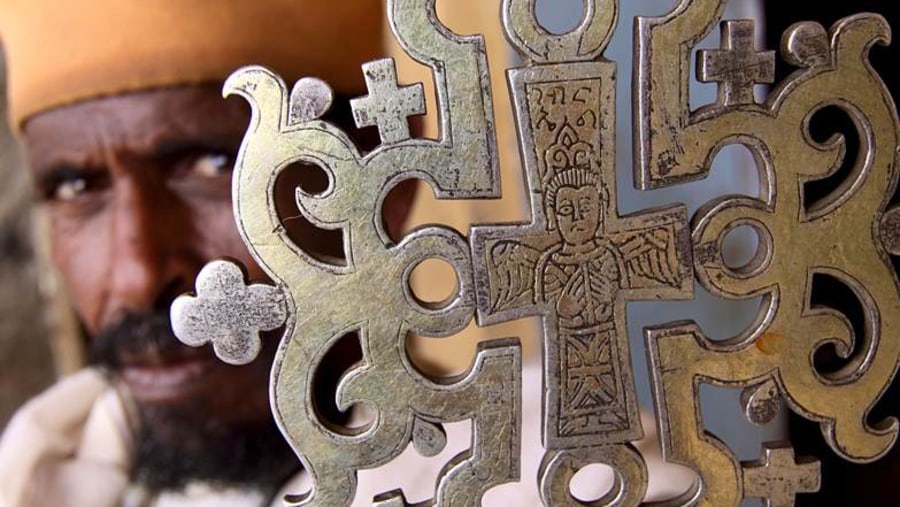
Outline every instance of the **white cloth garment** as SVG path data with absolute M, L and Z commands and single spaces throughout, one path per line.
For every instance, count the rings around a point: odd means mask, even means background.
M 128 427 L 120 399 L 96 371 L 86 370 L 61 382 L 23 407 L 11 422 L 0 441 L 0 507 L 207 507 L 239 507 L 260 505 L 266 501 L 259 493 L 243 490 L 215 488 L 202 484 L 191 484 L 183 492 L 163 494 L 149 499 L 138 489 L 128 484 L 128 470 L 131 445 Z M 467 448 L 471 430 L 471 422 L 447 424 L 448 443 L 443 452 L 433 458 L 423 458 L 410 446 L 394 461 L 378 469 L 360 471 L 356 506 L 370 505 L 374 495 L 402 487 L 409 501 L 420 501 L 431 497 L 439 470 L 449 458 Z M 541 375 L 539 364 L 529 364 L 524 368 L 523 391 L 523 448 L 521 482 L 500 486 L 488 492 L 485 505 L 540 506 L 536 484 L 537 470 L 544 451 L 540 444 L 540 409 Z M 654 499 L 670 497 L 688 488 L 694 476 L 684 468 L 662 463 L 652 421 L 644 417 L 644 427 L 648 437 L 636 444 L 648 461 L 650 480 L 648 496 Z M 612 474 L 607 468 L 582 480 L 579 489 L 583 496 L 601 495 L 612 483 Z M 284 487 L 283 493 L 298 493 L 310 489 L 310 480 L 301 473 Z M 273 505 L 282 505 L 280 494 Z

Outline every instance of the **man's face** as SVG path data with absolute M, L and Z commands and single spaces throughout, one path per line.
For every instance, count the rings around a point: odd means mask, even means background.
M 229 366 L 215 358 L 210 347 L 195 349 L 180 345 L 171 333 L 167 318 L 172 299 L 191 289 L 199 268 L 212 259 L 229 256 L 247 266 L 251 280 L 265 278 L 242 243 L 233 218 L 231 203 L 231 168 L 249 118 L 248 106 L 240 100 L 223 101 L 216 86 L 175 88 L 92 100 L 42 113 L 27 122 L 24 133 L 28 159 L 50 220 L 52 254 L 100 362 L 109 369 L 113 379 L 134 400 L 148 439 L 176 449 L 195 450 L 198 457 L 207 452 L 198 434 L 224 430 L 221 437 L 265 427 L 274 431 L 267 399 L 268 374 L 276 342 L 269 339 L 261 359 L 242 367 Z
M 595 187 L 588 185 L 577 188 L 569 187 L 561 187 L 557 192 L 555 208 L 557 222 L 561 235 L 566 243 L 572 245 L 583 245 L 593 240 L 602 224 L 602 211 L 599 193 Z

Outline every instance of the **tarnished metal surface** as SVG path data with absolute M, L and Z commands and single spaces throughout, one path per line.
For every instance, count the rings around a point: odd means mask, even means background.
M 247 286 L 242 268 L 228 261 L 216 261 L 205 266 L 196 279 L 197 296 L 181 296 L 173 302 L 172 313 L 182 317 L 173 320 L 173 330 L 183 343 L 196 347 L 211 343 L 217 356 L 229 364 L 240 365 L 252 362 L 259 354 L 261 347 L 260 332 L 274 330 L 283 324 L 286 318 L 286 308 L 284 297 L 279 288 L 258 284 Z
M 814 492 L 818 491 L 820 486 L 820 467 L 817 461 L 807 459 L 803 462 L 796 462 L 793 451 L 789 446 L 765 445 L 762 458 L 756 462 L 745 464 L 743 481 L 744 493 L 746 497 L 766 498 L 769 507 L 790 507 L 794 505 L 796 494 Z
M 434 71 L 441 131 L 439 140 L 413 139 L 407 120 L 426 111 L 422 84 L 399 85 L 393 60 L 379 60 L 363 67 L 370 93 L 351 102 L 358 126 L 378 128 L 383 144 L 372 153 L 361 154 L 345 133 L 321 120 L 334 97 L 325 83 L 308 77 L 291 90 L 276 76 L 259 66 L 239 70 L 224 88 L 250 101 L 254 115 L 238 158 L 234 178 L 235 216 L 244 240 L 275 286 L 248 285 L 232 263 L 213 263 L 198 278 L 198 295 L 182 297 L 173 308 L 174 328 L 184 342 L 196 345 L 212 341 L 223 360 L 246 363 L 259 352 L 259 331 L 286 327 L 273 369 L 272 402 L 276 419 L 314 481 L 312 492 L 287 499 L 291 505 L 347 505 L 354 499 L 357 471 L 385 464 L 411 445 L 422 455 L 435 456 L 447 445 L 442 423 L 473 420 L 471 449 L 447 463 L 430 504 L 479 505 L 487 489 L 519 477 L 521 360 L 517 342 L 499 341 L 482 344 L 466 376 L 444 379 L 426 378 L 411 364 L 402 345 L 408 331 L 439 338 L 460 331 L 477 315 L 480 326 L 536 315 L 544 319 L 543 461 L 537 481 L 546 505 L 639 505 L 647 487 L 647 465 L 631 443 L 643 435 L 633 379 L 625 311 L 628 301 L 691 298 L 695 279 L 715 295 L 736 300 L 763 296 L 757 321 L 742 334 L 724 342 L 711 342 L 694 323 L 675 323 L 646 331 L 659 430 L 666 459 L 695 469 L 700 478 L 693 488 L 663 505 L 739 505 L 743 498 L 762 497 L 772 506 L 792 505 L 796 494 L 819 489 L 819 462 L 795 456 L 789 444 L 767 443 L 756 462 L 743 463 L 704 428 L 698 401 L 701 384 L 743 389 L 746 418 L 761 425 L 771 421 L 782 404 L 820 424 L 828 443 L 845 459 L 864 463 L 881 457 L 896 441 L 896 421 L 869 427 L 865 417 L 894 376 L 900 354 L 898 284 L 888 254 L 900 252 L 900 211 L 884 212 L 895 187 L 899 127 L 893 102 L 866 59 L 869 47 L 890 37 L 883 19 L 867 14 L 840 21 L 830 32 L 812 22 L 793 26 L 784 37 L 782 56 L 798 70 L 760 102 L 753 86 L 774 81 L 774 53 L 756 49 L 752 20 L 724 21 L 721 48 L 696 53 L 697 79 L 719 86 L 718 102 L 691 111 L 688 90 L 695 45 L 721 20 L 725 0 L 683 0 L 667 17 L 638 19 L 635 37 L 635 177 L 643 189 L 684 183 L 705 176 L 719 149 L 742 143 L 756 155 L 761 183 L 758 197 L 724 196 L 702 207 L 690 222 L 682 205 L 621 216 L 616 199 L 615 113 L 616 65 L 601 57 L 619 18 L 616 0 L 586 1 L 585 21 L 570 34 L 549 34 L 534 18 L 534 0 L 504 0 L 501 15 L 510 41 L 526 64 L 508 72 L 533 216 L 529 224 L 475 225 L 469 239 L 443 227 L 420 228 L 395 245 L 385 232 L 380 213 L 386 194 L 403 179 L 420 178 L 431 184 L 439 198 L 496 198 L 499 187 L 492 101 L 482 38 L 456 36 L 438 21 L 433 0 L 388 0 L 389 20 L 404 50 Z M 347 265 L 323 262 L 289 240 L 270 198 L 279 171 L 296 161 L 321 167 L 329 176 L 329 189 L 315 196 L 297 189 L 297 207 L 311 222 L 344 232 Z M 363 364 L 347 372 L 335 395 L 341 409 L 364 403 L 378 414 L 366 426 L 353 428 L 322 419 L 312 399 L 316 374 L 335 342 L 356 332 L 364 354 Z M 806 200 L 803 183 L 833 174 L 846 152 L 842 138 L 816 143 L 808 130 L 815 113 L 829 104 L 843 110 L 857 127 L 863 150 L 847 180 L 824 198 Z M 459 281 L 458 293 L 439 305 L 420 302 L 409 287 L 409 275 L 420 262 L 434 257 L 451 263 Z M 849 286 L 864 308 L 863 334 L 858 337 L 842 313 L 810 304 L 814 276 L 827 275 Z M 612 465 L 619 480 L 603 498 L 585 504 L 570 493 L 570 480 L 582 467 L 598 463 Z M 749 226 L 759 235 L 759 253 L 745 266 L 729 265 L 723 255 L 723 239 L 738 226 Z M 835 371 L 819 371 L 811 358 L 825 344 L 833 344 L 846 363 Z M 380 506 L 408 505 L 401 491 L 368 499 Z

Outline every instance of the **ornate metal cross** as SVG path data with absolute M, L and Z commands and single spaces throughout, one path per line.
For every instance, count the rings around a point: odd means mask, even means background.
M 425 114 L 424 88 L 421 83 L 405 87 L 398 87 L 395 63 L 390 58 L 369 63 L 363 66 L 363 71 L 370 94 L 369 96 L 352 100 L 351 104 L 357 126 L 361 128 L 373 126 L 377 126 L 383 143 L 396 143 L 410 139 L 408 117 Z
M 758 462 L 745 466 L 744 481 L 745 497 L 753 497 L 766 498 L 770 507 L 790 507 L 794 505 L 795 498 L 798 493 L 809 493 L 818 491 L 820 486 L 820 466 L 818 462 L 809 460 L 799 463 L 795 461 L 793 449 L 789 447 L 775 447 L 766 445 L 764 451 L 762 459 Z
M 628 300 L 690 297 L 692 287 L 685 210 L 679 206 L 620 218 L 616 204 L 615 137 L 615 65 L 610 63 L 551 61 L 510 72 L 534 219 L 529 225 L 473 228 L 471 240 L 478 298 L 480 323 L 484 325 L 531 315 L 544 315 L 544 444 L 552 456 L 557 451 L 581 449 L 589 462 L 605 462 L 618 454 L 607 448 L 643 438 L 632 372 L 630 348 L 625 323 L 625 305 Z M 568 54 L 577 55 L 578 47 L 567 47 Z M 548 474 L 546 483 L 558 480 Z
M 702 82 L 719 82 L 719 103 L 726 106 L 752 104 L 756 102 L 753 85 L 773 83 L 775 79 L 775 51 L 755 52 L 755 23 L 751 20 L 725 21 L 721 27 L 722 50 L 701 50 L 698 55 L 698 79 Z
M 459 332 L 475 317 L 480 325 L 537 314 L 544 318 L 544 445 L 538 488 L 545 505 L 635 506 L 643 502 L 648 478 L 645 460 L 630 442 L 641 436 L 625 320 L 629 300 L 690 298 L 694 281 L 719 298 L 763 300 L 754 324 L 729 340 L 712 342 L 694 322 L 681 321 L 645 330 L 656 419 L 665 460 L 692 468 L 699 481 L 665 505 L 737 506 L 744 498 L 762 497 L 771 505 L 792 505 L 795 495 L 819 489 L 819 463 L 813 458 L 797 458 L 786 444 L 765 444 L 759 462 L 743 463 L 706 429 L 698 402 L 703 384 L 743 390 L 748 419 L 768 422 L 781 404 L 817 423 L 836 454 L 852 462 L 871 462 L 889 452 L 898 435 L 897 420 L 868 424 L 867 415 L 894 378 L 900 356 L 900 285 L 889 255 L 900 253 L 900 209 L 886 210 L 896 187 L 900 125 L 892 99 L 866 58 L 870 46 L 889 39 L 890 29 L 878 15 L 845 18 L 829 30 L 815 23 L 794 24 L 783 37 L 782 57 L 798 69 L 758 103 L 752 87 L 773 81 L 774 53 L 755 50 L 752 21 L 727 21 L 722 27 L 722 49 L 698 54 L 698 78 L 719 83 L 719 100 L 691 111 L 690 72 L 697 44 L 721 21 L 725 0 L 683 0 L 667 16 L 638 18 L 635 27 L 635 182 L 642 189 L 678 185 L 705 177 L 721 148 L 740 143 L 754 154 L 760 178 L 759 196 L 721 196 L 704 205 L 689 221 L 681 205 L 620 216 L 616 200 L 615 135 L 615 64 L 602 57 L 619 15 L 615 0 L 586 0 L 585 21 L 569 34 L 550 34 L 534 18 L 534 0 L 504 0 L 502 18 L 510 43 L 525 57 L 525 65 L 508 72 L 532 211 L 531 224 L 476 224 L 469 239 L 439 225 L 417 230 L 395 245 L 384 230 L 380 211 L 387 193 L 400 181 L 415 177 L 427 181 L 441 200 L 498 197 L 499 174 L 488 69 L 482 37 L 459 37 L 438 21 L 433 0 L 387 0 L 390 23 L 403 48 L 434 72 L 440 132 L 438 140 L 412 139 L 407 118 L 425 112 L 422 85 L 399 86 L 393 61 L 381 60 L 363 67 L 370 95 L 352 102 L 358 126 L 378 126 L 383 145 L 363 154 L 345 133 L 321 120 L 334 98 L 326 83 L 309 77 L 289 87 L 268 70 L 253 66 L 234 73 L 224 88 L 249 100 L 255 114 L 235 166 L 234 202 L 237 225 L 272 286 L 248 285 L 238 267 L 219 261 L 200 274 L 197 296 L 185 296 L 173 306 L 174 328 L 184 342 L 197 346 L 211 341 L 223 360 L 249 362 L 259 352 L 259 332 L 283 325 L 283 337 L 272 369 L 273 414 L 315 485 L 311 491 L 287 499 L 290 505 L 347 505 L 355 498 L 357 471 L 390 462 L 409 446 L 430 457 L 446 446 L 442 423 L 472 421 L 471 447 L 447 462 L 428 505 L 479 505 L 490 488 L 520 479 L 522 360 L 515 339 L 482 343 L 467 375 L 434 379 L 415 369 L 402 345 L 408 332 L 440 337 Z M 282 228 L 270 194 L 280 170 L 296 161 L 321 167 L 329 176 L 329 189 L 318 196 L 297 192 L 297 208 L 313 223 L 344 229 L 347 265 L 328 264 L 296 246 Z M 346 373 L 334 396 L 341 410 L 366 403 L 378 416 L 355 429 L 323 418 L 311 396 L 328 352 L 347 335 L 357 336 L 365 356 L 362 364 Z M 853 121 L 862 146 L 844 181 L 823 197 L 811 197 L 804 185 L 833 175 L 846 154 L 842 137 L 817 143 L 808 130 L 824 106 L 837 107 Z M 425 259 L 449 261 L 460 280 L 457 294 L 441 305 L 422 304 L 409 289 L 409 274 Z M 597 462 L 613 466 L 617 479 L 612 490 L 592 503 L 575 499 L 569 483 L 578 470 Z M 863 312 L 855 327 L 839 310 L 812 305 L 817 280 L 825 275 L 849 288 Z M 757 254 L 742 267 L 725 262 L 722 242 L 737 227 L 750 227 L 760 240 Z M 844 361 L 839 368 L 824 371 L 813 359 L 827 345 Z M 402 491 L 388 491 L 369 500 L 382 507 L 409 505 Z

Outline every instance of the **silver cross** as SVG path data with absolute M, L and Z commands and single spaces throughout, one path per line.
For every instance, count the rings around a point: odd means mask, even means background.
M 820 487 L 820 462 L 816 460 L 795 461 L 793 449 L 789 447 L 781 447 L 776 444 L 766 444 L 764 448 L 764 454 L 760 460 L 744 466 L 744 498 L 751 498 L 759 497 L 765 500 L 767 507 L 790 507 L 794 505 L 796 494 L 817 492 Z
M 398 86 L 395 63 L 393 59 L 383 59 L 362 65 L 369 95 L 350 101 L 356 124 L 359 128 L 377 126 L 383 143 L 388 144 L 401 142 L 411 138 L 408 118 L 426 113 L 423 84 L 419 83 L 402 87 Z
M 702 82 L 719 82 L 719 102 L 726 106 L 753 104 L 755 100 L 753 89 L 755 84 L 773 83 L 775 79 L 775 51 L 756 52 L 754 42 L 754 22 L 750 20 L 733 20 L 722 23 L 722 42 L 720 50 L 701 50 L 698 55 L 698 79 Z
M 174 334 L 186 345 L 197 347 L 212 343 L 216 354 L 222 361 L 236 366 L 252 362 L 259 354 L 261 347 L 260 332 L 276 329 L 284 323 L 287 317 L 287 310 L 283 293 L 279 288 L 260 284 L 246 285 L 244 273 L 239 266 L 231 262 L 222 260 L 209 263 L 199 273 L 196 283 L 197 296 L 183 295 L 174 301 L 171 308 L 171 318 Z

